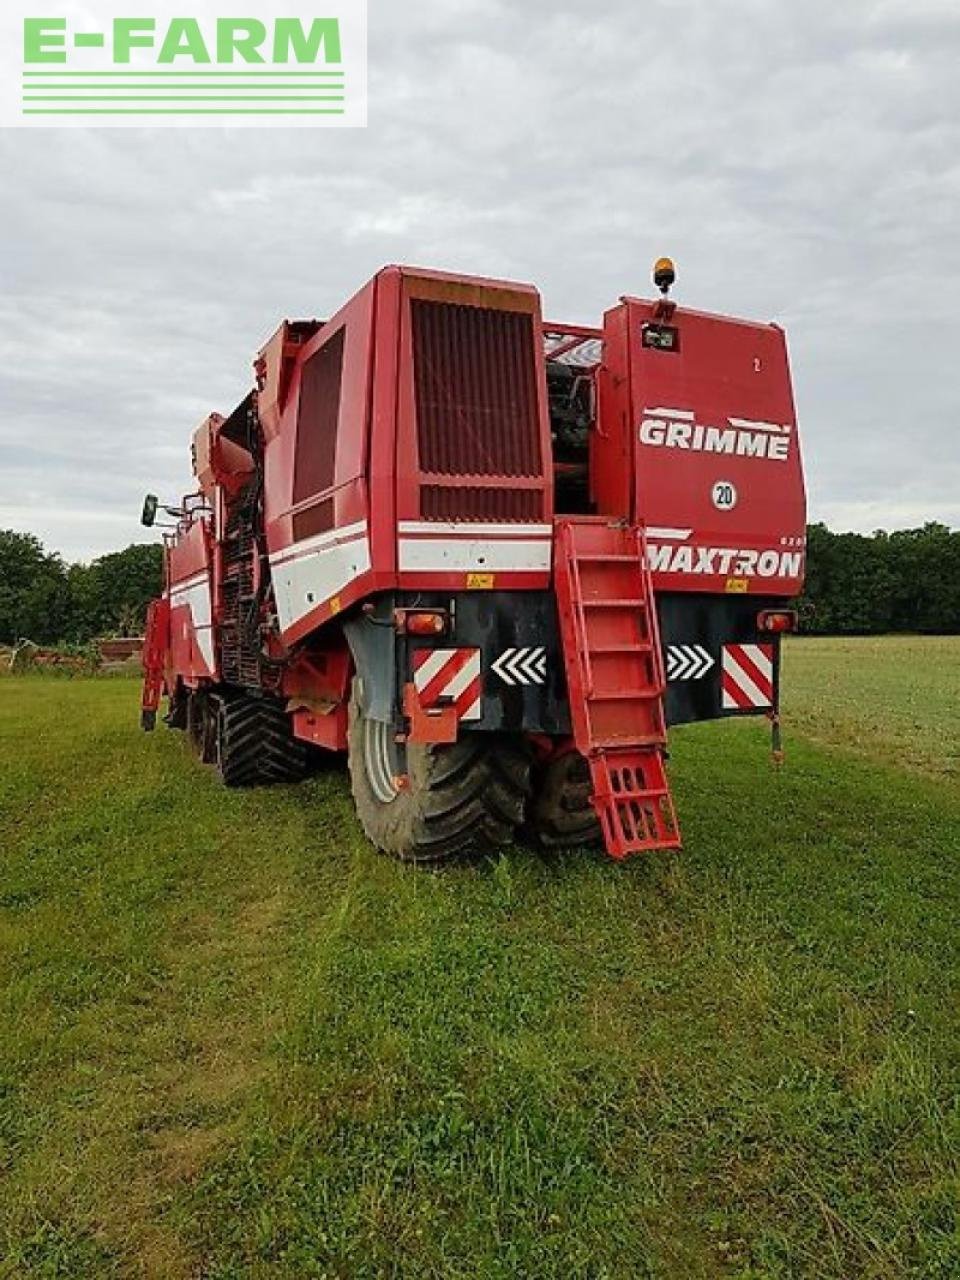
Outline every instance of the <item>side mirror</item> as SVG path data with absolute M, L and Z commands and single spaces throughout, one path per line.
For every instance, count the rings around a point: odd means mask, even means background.
M 141 524 L 146 527 L 151 527 L 154 525 L 158 508 L 158 499 L 156 495 L 151 494 L 147 494 L 144 500 L 141 516 Z

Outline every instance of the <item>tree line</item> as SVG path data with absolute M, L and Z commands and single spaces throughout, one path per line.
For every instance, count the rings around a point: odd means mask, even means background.
M 125 550 L 103 556 L 87 564 L 66 564 L 58 554 L 47 551 L 34 535 L 0 529 L 0 643 L 11 644 L 24 637 L 44 645 L 60 643 L 85 644 L 95 637 L 142 634 L 148 602 L 162 590 L 162 547 L 158 544 L 133 544 Z
M 863 535 L 831 532 L 823 523 L 808 526 L 806 583 L 801 603 L 802 631 L 818 634 L 877 634 L 896 632 L 943 634 L 960 633 L 960 532 L 938 523 L 927 523 L 921 528 Z
M 960 633 L 960 532 L 938 523 L 928 523 L 921 528 L 868 535 L 832 532 L 822 523 L 808 527 L 806 587 L 800 602 L 803 632 L 818 634 L 880 634 L 888 632 Z M 41 644 L 66 643 L 83 644 L 98 636 L 141 634 L 147 605 L 161 590 L 162 556 L 159 544 L 136 544 L 84 564 L 67 564 L 32 535 L 0 529 L 0 643 L 11 644 L 24 636 Z

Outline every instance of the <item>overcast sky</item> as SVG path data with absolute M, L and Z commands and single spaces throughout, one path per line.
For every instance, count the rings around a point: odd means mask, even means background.
M 189 433 L 210 410 L 228 411 L 248 389 L 251 357 L 283 316 L 327 315 L 384 263 L 398 261 L 532 281 L 540 287 L 547 317 L 592 324 L 622 292 L 648 293 L 650 263 L 663 252 L 677 259 L 679 303 L 781 323 L 790 343 L 812 516 L 838 528 L 900 527 L 937 519 L 960 527 L 960 4 L 955 0 L 608 0 L 604 5 L 562 0 L 370 0 L 370 124 L 366 130 L 0 130 L 0 526 L 31 530 L 68 559 L 86 559 L 148 537 L 136 521 L 147 489 L 172 499 L 189 487 Z

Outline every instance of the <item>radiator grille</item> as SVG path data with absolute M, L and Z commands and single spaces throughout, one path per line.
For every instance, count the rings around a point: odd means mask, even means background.
M 541 489 L 512 489 L 424 485 L 420 488 L 422 518 L 449 521 L 514 521 L 539 522 L 543 515 L 543 494 Z
M 535 477 L 542 475 L 542 465 L 531 315 L 524 313 L 416 299 L 411 301 L 417 434 L 420 471 L 439 475 Z

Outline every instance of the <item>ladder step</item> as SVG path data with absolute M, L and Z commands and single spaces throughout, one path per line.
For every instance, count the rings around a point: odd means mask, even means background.
M 632 733 L 627 740 L 620 738 L 598 738 L 594 744 L 595 749 L 605 752 L 613 752 L 636 747 L 645 748 L 649 747 L 662 750 L 664 745 L 662 736 L 658 734 L 649 734 L 639 735 Z
M 636 801 L 654 800 L 666 798 L 670 793 L 664 787 L 659 789 L 597 793 L 595 799 L 611 802 L 615 804 Z
M 604 599 L 583 597 L 582 604 L 585 609 L 606 608 L 632 608 L 643 609 L 647 608 L 645 600 L 637 598 L 614 598 Z
M 592 691 L 590 695 L 590 701 L 617 701 L 632 700 L 639 701 L 653 699 L 658 699 L 662 696 L 656 689 L 648 687 L 637 689 L 638 688 L 629 689 Z
M 592 645 L 590 651 L 592 655 L 631 654 L 647 654 L 653 652 L 653 646 L 648 643 L 615 643 Z
M 632 555 L 618 554 L 594 553 L 580 553 L 577 558 L 580 563 L 626 563 L 637 564 L 637 557 Z

